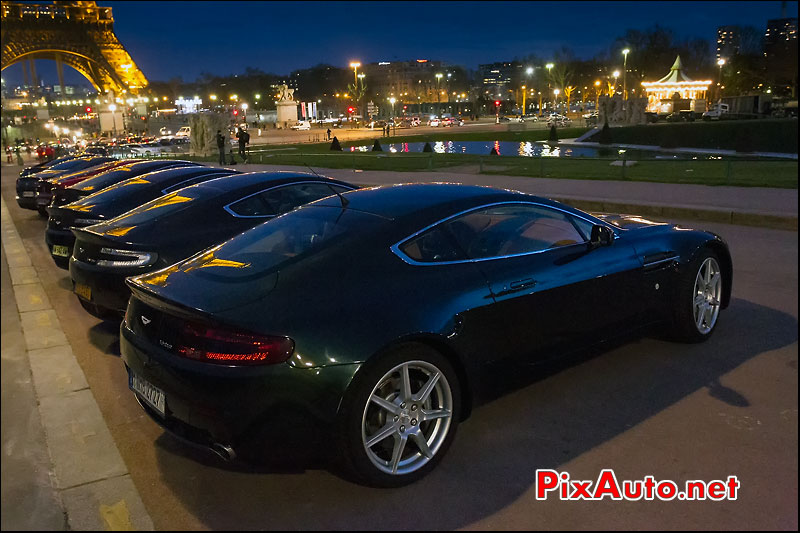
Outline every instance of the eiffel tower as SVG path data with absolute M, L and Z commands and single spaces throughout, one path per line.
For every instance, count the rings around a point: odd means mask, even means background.
M 16 63 L 22 63 L 23 73 L 27 78 L 26 63 L 29 68 L 31 84 L 37 85 L 34 59 L 48 59 L 56 61 L 60 87 L 64 90 L 63 64 L 70 66 L 86 77 L 99 92 L 120 95 L 124 93 L 137 94 L 149 84 L 147 80 L 117 38 L 113 29 L 112 9 L 108 7 L 98 7 L 95 1 L 56 1 L 51 4 L 28 4 L 2 1 L 0 5 L 2 52 L 2 70 Z

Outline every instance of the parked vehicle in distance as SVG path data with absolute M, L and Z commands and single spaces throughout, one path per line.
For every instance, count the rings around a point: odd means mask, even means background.
M 85 227 L 113 218 L 163 195 L 184 187 L 216 178 L 239 173 L 233 170 L 201 166 L 185 166 L 158 170 L 127 179 L 66 205 L 48 208 L 49 215 L 48 224 L 45 234 L 45 241 L 56 265 L 64 269 L 68 269 L 69 259 L 72 254 L 75 238 L 71 230 L 76 227 Z
M 729 104 L 719 103 L 715 103 L 710 110 L 707 111 L 702 114 L 702 120 L 719 120 L 722 116 L 728 114 L 730 108 Z
M 180 189 L 151 201 L 108 221 L 73 231 L 76 239 L 69 265 L 75 292 L 85 309 L 98 318 L 119 318 L 124 312 L 129 293 L 124 281 L 125 277 L 163 268 L 308 202 L 356 188 L 348 183 L 308 173 L 286 172 L 258 172 L 222 177 Z
M 57 164 L 42 169 L 37 172 L 22 176 L 16 180 L 16 199 L 19 206 L 26 209 L 39 210 L 40 214 L 46 215 L 45 206 L 39 206 L 37 199 L 37 189 L 40 182 L 60 177 L 67 174 L 89 169 L 113 160 L 111 158 L 100 156 L 84 156 L 67 159 Z
M 311 129 L 311 127 L 310 122 L 306 121 L 300 121 L 295 125 L 291 126 L 291 129 L 298 131 L 307 131 Z
M 120 345 L 132 391 L 148 415 L 162 427 L 229 459 L 239 455 L 248 461 L 319 444 L 353 478 L 371 486 L 394 487 L 409 484 L 431 471 L 447 452 L 459 424 L 473 407 L 496 394 L 496 384 L 486 378 L 489 369 L 514 374 L 519 368 L 610 339 L 651 323 L 682 341 L 701 342 L 713 335 L 720 312 L 730 303 L 732 263 L 726 243 L 715 234 L 623 215 L 594 216 L 551 200 L 507 190 L 448 184 L 411 184 L 372 188 L 329 197 L 302 207 L 171 266 L 127 280 L 132 293 L 121 330 Z
M 428 126 L 435 127 L 436 127 L 440 126 L 441 122 L 442 121 L 438 118 L 431 118 L 428 122 Z
M 199 162 L 165 159 L 158 160 L 143 160 L 126 161 L 122 164 L 98 175 L 65 188 L 55 188 L 50 206 L 56 207 L 70 203 L 132 177 L 163 169 L 187 166 L 200 166 Z
M 191 127 L 189 126 L 184 126 L 180 128 L 179 128 L 175 134 L 176 137 L 186 137 L 186 138 L 190 137 L 191 131 Z

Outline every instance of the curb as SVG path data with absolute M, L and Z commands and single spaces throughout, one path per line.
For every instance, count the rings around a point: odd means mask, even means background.
M 9 273 L 31 372 L 32 382 L 53 473 L 51 480 L 66 515 L 69 530 L 154 530 L 154 526 L 107 426 L 98 405 L 66 337 L 11 217 L 4 200 L 0 197 L 0 211 L 2 215 L 2 242 L 8 262 Z
M 783 230 L 798 231 L 798 216 L 768 214 L 766 213 L 745 212 L 727 209 L 708 209 L 678 206 L 668 206 L 653 204 L 643 204 L 564 197 L 552 197 L 552 199 L 582 210 L 634 214 L 665 218 L 696 220 Z
M 622 213 L 670 219 L 679 219 L 703 221 L 790 231 L 798 231 L 798 217 L 790 215 L 776 215 L 767 213 L 747 212 L 721 208 L 699 208 L 684 206 L 668 206 L 664 205 L 609 201 L 600 199 L 591 199 L 563 196 L 553 196 L 542 194 L 543 196 L 588 212 Z M 382 185 L 359 183 L 365 187 L 377 187 Z

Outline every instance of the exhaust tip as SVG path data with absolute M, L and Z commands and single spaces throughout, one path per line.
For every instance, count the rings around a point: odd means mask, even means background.
M 230 446 L 218 443 L 211 444 L 211 450 L 220 457 L 224 460 L 229 462 L 235 460 L 236 454 L 234 450 Z

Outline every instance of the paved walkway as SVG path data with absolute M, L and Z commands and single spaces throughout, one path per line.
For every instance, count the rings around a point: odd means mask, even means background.
M 0 199 L 3 253 L 2 268 L 2 524 L 3 529 L 52 530 L 152 530 L 153 526 L 69 343 L 3 199 Z
M 559 179 L 477 174 L 477 166 L 452 168 L 445 171 L 404 172 L 314 168 L 315 172 L 361 185 L 380 185 L 413 182 L 452 182 L 508 188 L 560 200 L 579 208 L 595 211 L 623 212 L 653 216 L 695 219 L 783 229 L 797 229 L 798 194 L 796 189 L 714 186 L 641 182 Z M 238 164 L 235 169 L 245 171 L 272 171 L 277 170 L 310 171 L 304 167 L 257 164 Z

